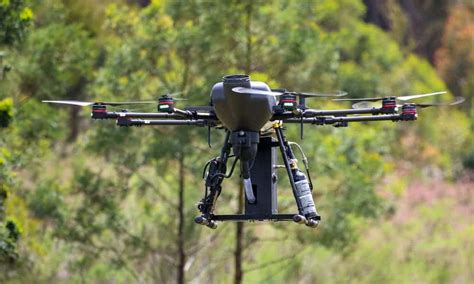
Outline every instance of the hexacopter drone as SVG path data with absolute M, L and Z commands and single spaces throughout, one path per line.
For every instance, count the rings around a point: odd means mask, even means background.
M 417 107 L 423 107 L 460 104 L 464 100 L 461 96 L 449 103 L 404 103 L 400 105 L 396 101 L 407 101 L 412 99 L 437 95 L 446 93 L 442 92 L 398 97 L 387 97 L 334 99 L 338 101 L 357 101 L 351 109 L 323 110 L 310 109 L 306 106 L 305 99 L 309 97 L 339 97 L 348 94 L 340 91 L 335 93 L 321 94 L 290 92 L 284 89 L 270 89 L 266 83 L 251 81 L 249 75 L 231 75 L 223 77 L 223 82 L 216 83 L 211 90 L 211 102 L 209 106 L 191 106 L 183 110 L 175 107 L 173 96 L 164 95 L 157 101 L 119 102 L 92 102 L 47 100 L 42 102 L 84 106 L 92 106 L 91 118 L 96 119 L 116 119 L 118 126 L 169 125 L 186 125 L 208 127 L 209 131 L 208 139 L 210 144 L 210 128 L 225 129 L 226 135 L 220 155 L 208 161 L 204 169 L 205 187 L 204 196 L 197 206 L 202 215 L 195 218 L 195 222 L 212 228 L 218 227 L 216 221 L 261 221 L 265 220 L 282 221 L 292 221 L 312 227 L 316 227 L 321 219 L 316 209 L 312 194 L 313 187 L 306 158 L 298 144 L 288 141 L 283 132 L 283 123 L 300 124 L 302 138 L 304 124 L 326 125 L 330 124 L 336 127 L 347 127 L 349 122 L 380 121 L 412 121 L 417 119 Z M 214 214 L 216 201 L 221 192 L 223 179 L 231 177 L 238 160 L 240 160 L 240 173 L 246 198 L 244 214 L 220 215 Z M 279 214 L 277 208 L 277 196 L 276 192 L 277 178 L 276 169 L 282 167 L 286 170 L 298 210 L 296 214 Z M 107 106 L 131 105 L 143 103 L 158 103 L 158 112 L 107 111 Z M 306 174 L 299 169 L 292 147 L 294 144 L 301 151 Z M 279 148 L 284 166 L 277 165 L 276 148 Z M 373 107 L 366 102 L 382 101 L 381 107 Z M 234 158 L 231 168 L 227 173 L 227 161 Z

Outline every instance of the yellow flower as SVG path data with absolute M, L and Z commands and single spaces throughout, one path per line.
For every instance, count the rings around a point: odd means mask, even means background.
M 20 13 L 20 19 L 26 21 L 28 21 L 32 19 L 33 17 L 33 13 L 31 9 L 27 7 L 25 7 Z

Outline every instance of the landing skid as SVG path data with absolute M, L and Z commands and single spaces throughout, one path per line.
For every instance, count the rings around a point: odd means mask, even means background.
M 223 221 L 246 222 L 252 222 L 271 221 L 275 222 L 282 221 L 292 221 L 299 224 L 304 224 L 309 227 L 317 227 L 321 219 L 319 215 L 313 219 L 309 220 L 303 216 L 298 214 L 273 214 L 269 215 L 265 214 L 227 214 L 223 215 L 211 215 L 211 218 L 207 219 L 200 217 L 195 218 L 195 223 L 207 226 L 213 229 L 217 228 L 217 224 L 216 221 Z

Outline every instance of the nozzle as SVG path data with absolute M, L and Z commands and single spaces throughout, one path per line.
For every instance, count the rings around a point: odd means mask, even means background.
M 256 201 L 255 194 L 254 196 L 253 190 L 252 183 L 250 179 L 251 178 L 245 178 L 247 179 L 243 179 L 243 183 L 247 199 L 250 204 L 254 204 Z

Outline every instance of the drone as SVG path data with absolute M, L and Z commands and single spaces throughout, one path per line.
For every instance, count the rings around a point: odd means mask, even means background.
M 436 106 L 456 105 L 465 101 L 461 96 L 448 103 L 413 103 L 408 101 L 419 98 L 440 95 L 447 92 L 437 92 L 417 95 L 362 98 L 337 98 L 347 95 L 347 92 L 317 93 L 291 92 L 285 89 L 271 89 L 265 82 L 251 81 L 249 75 L 227 75 L 212 87 L 209 106 L 190 106 L 183 109 L 177 108 L 173 96 L 169 94 L 162 96 L 156 101 L 108 102 L 91 102 L 60 100 L 46 100 L 42 102 L 50 103 L 92 107 L 91 119 L 115 119 L 117 125 L 121 127 L 162 125 L 207 127 L 209 147 L 211 129 L 220 129 L 225 131 L 225 139 L 219 155 L 206 163 L 203 173 L 204 186 L 204 195 L 197 205 L 200 215 L 193 219 L 196 223 L 215 229 L 219 221 L 291 221 L 311 227 L 317 227 L 322 218 L 316 208 L 312 193 L 313 186 L 306 157 L 301 147 L 297 143 L 287 140 L 284 133 L 284 124 L 299 124 L 302 139 L 305 124 L 346 127 L 353 122 L 384 121 L 413 121 L 417 119 L 417 108 Z M 240 177 L 245 195 L 245 203 L 244 214 L 215 214 L 216 202 L 222 191 L 222 182 L 232 176 L 238 161 L 240 165 Z M 277 171 L 280 167 L 285 169 L 297 207 L 298 212 L 293 214 L 278 214 L 277 199 Z M 323 98 L 336 97 L 333 101 L 348 101 L 355 102 L 351 109 L 320 110 L 307 107 L 306 98 Z M 157 112 L 108 111 L 107 107 L 150 103 L 157 104 Z M 299 169 L 294 147 L 301 152 L 305 172 Z M 277 153 L 279 149 L 283 165 L 277 165 Z M 372 102 L 381 102 L 381 106 L 372 106 Z

